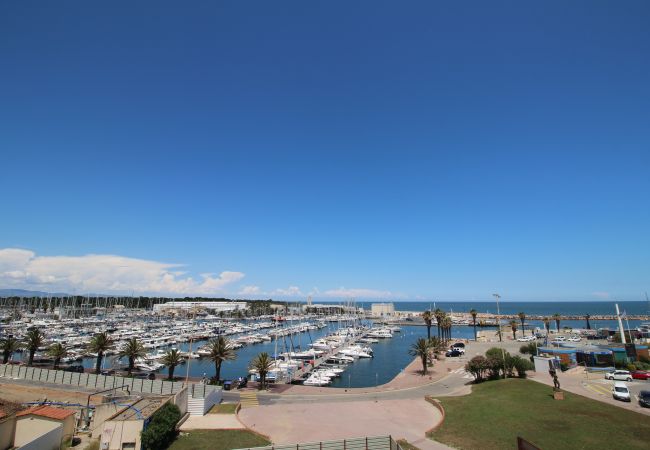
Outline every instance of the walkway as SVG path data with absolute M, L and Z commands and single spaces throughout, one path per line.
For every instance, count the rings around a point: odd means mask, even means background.
M 207 414 L 204 416 L 190 416 L 180 427 L 181 431 L 195 430 L 199 429 L 203 430 L 226 429 L 244 429 L 245 427 L 237 418 L 236 414 Z
M 396 439 L 404 438 L 410 442 L 418 442 L 416 445 L 422 449 L 443 449 L 447 447 L 425 438 L 425 432 L 441 421 L 441 414 L 436 408 L 424 400 L 401 399 L 376 401 L 370 400 L 341 403 L 296 403 L 261 406 L 240 411 L 239 416 L 243 423 L 253 430 L 269 436 L 275 444 L 286 444 L 298 442 L 315 442 L 364 436 L 385 435 L 390 434 Z

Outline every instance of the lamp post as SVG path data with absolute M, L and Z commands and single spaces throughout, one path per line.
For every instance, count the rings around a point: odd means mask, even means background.
M 498 293 L 493 294 L 496 300 L 497 310 L 498 329 L 499 333 L 500 342 L 502 342 L 502 336 L 501 323 L 500 310 L 499 301 L 501 297 Z M 503 345 L 501 345 L 502 354 L 504 370 L 504 378 L 508 377 L 507 376 L 506 364 L 505 355 L 505 351 L 503 347 Z

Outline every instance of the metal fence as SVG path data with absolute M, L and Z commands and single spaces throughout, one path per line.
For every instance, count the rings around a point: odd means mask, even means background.
M 399 444 L 390 436 L 375 436 L 373 437 L 364 437 L 340 440 L 324 441 L 318 442 L 278 445 L 241 449 L 237 450 L 401 450 Z
M 127 389 L 131 392 L 165 395 L 170 395 L 179 392 L 184 386 L 184 382 L 177 382 L 158 380 L 151 380 L 116 376 L 98 375 L 87 373 L 70 372 L 17 365 L 5 364 L 0 364 L 0 377 L 30 380 L 37 382 L 78 386 L 98 390 L 115 388 L 122 389 Z M 198 389 L 195 396 L 193 388 L 192 392 L 194 397 L 207 395 L 219 387 L 202 385 L 202 388 Z

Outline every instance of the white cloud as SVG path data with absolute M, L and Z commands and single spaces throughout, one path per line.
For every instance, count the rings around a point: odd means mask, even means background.
M 239 295 L 250 296 L 258 295 L 262 294 L 261 290 L 259 286 L 245 286 L 239 291 Z
M 286 289 L 276 289 L 276 290 L 272 292 L 272 294 L 278 296 L 293 297 L 297 297 L 304 296 L 299 287 L 295 286 L 290 286 Z
M 372 289 L 358 288 L 347 289 L 343 287 L 339 287 L 341 288 L 324 291 L 321 295 L 326 297 L 351 298 L 390 298 L 397 297 L 397 295 L 389 291 L 384 291 Z
M 225 287 L 242 279 L 245 275 L 241 272 L 225 271 L 217 275 L 209 273 L 200 274 L 200 279 L 195 279 L 179 269 L 180 265 L 113 255 L 100 255 L 92 254 L 80 256 L 37 256 L 33 251 L 9 248 L 0 250 L 0 286 L 15 288 L 34 289 L 52 292 L 89 293 L 122 293 L 159 294 L 176 296 L 185 295 L 209 295 L 222 293 Z

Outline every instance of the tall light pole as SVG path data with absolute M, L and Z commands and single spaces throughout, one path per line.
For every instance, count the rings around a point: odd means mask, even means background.
M 501 297 L 498 293 L 493 294 L 496 300 L 497 310 L 498 330 L 499 334 L 500 342 L 502 342 L 502 336 L 501 323 L 500 310 L 499 301 Z M 501 345 L 502 354 L 504 370 L 504 378 L 508 377 L 507 376 L 505 353 L 505 351 L 503 345 Z

